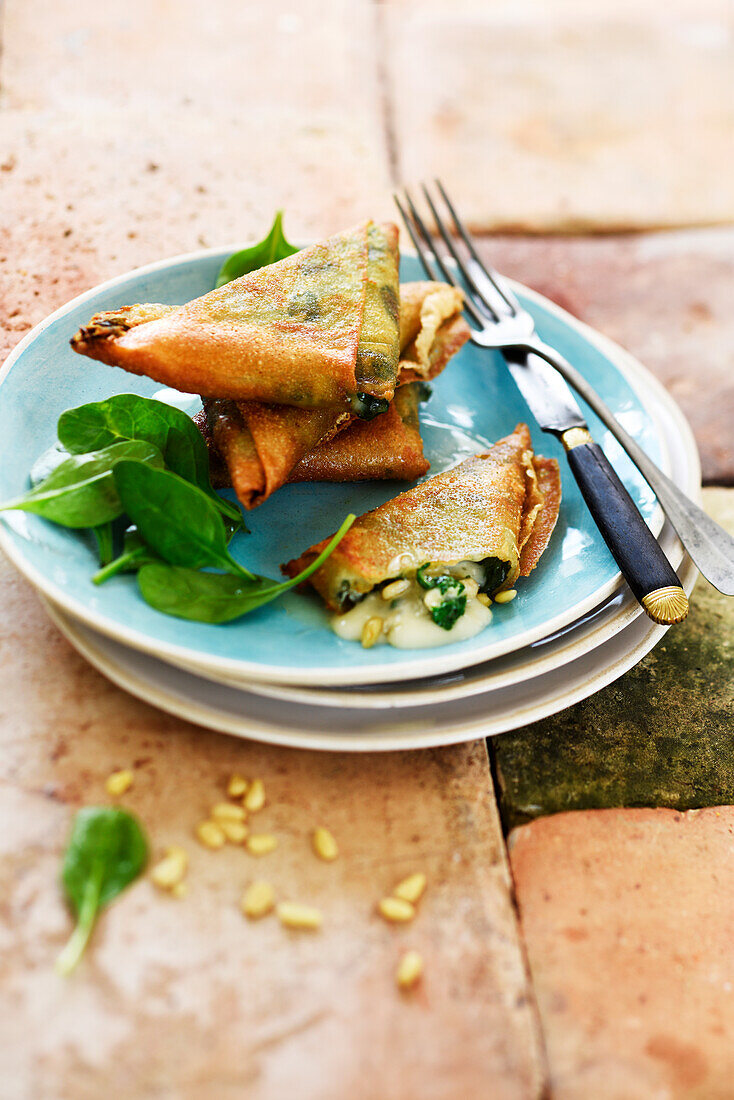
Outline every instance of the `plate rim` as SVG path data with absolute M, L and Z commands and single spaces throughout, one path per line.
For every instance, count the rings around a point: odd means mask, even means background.
M 319 665 L 295 669 L 288 666 L 264 665 L 239 658 L 206 657 L 198 650 L 155 639 L 137 629 L 116 623 L 61 588 L 27 561 L 4 523 L 0 523 L 0 545 L 12 563 L 33 586 L 72 616 L 92 629 L 137 650 L 179 665 L 182 660 L 200 669 L 221 670 L 271 683 L 296 683 L 301 678 L 319 677 L 323 685 L 386 683 L 413 678 L 417 674 L 445 673 L 472 666 L 523 648 L 582 616 L 605 600 L 625 583 L 619 572 L 589 596 L 542 624 L 497 644 L 491 642 L 468 653 L 451 655 L 450 647 L 430 658 L 422 649 L 414 659 L 393 665 L 335 668 Z M 20 357 L 47 327 L 86 301 L 128 279 L 228 253 L 227 248 L 218 247 L 199 250 L 156 261 L 120 274 L 73 298 L 36 325 L 9 354 L 0 372 L 0 387 Z M 628 352 L 541 294 L 513 280 L 514 287 L 595 345 L 621 374 L 645 408 L 646 403 L 635 382 L 640 374 L 655 387 L 661 386 L 652 374 Z M 664 524 L 662 510 L 657 502 L 651 526 L 656 537 Z M 670 468 L 669 454 L 664 438 L 658 437 L 663 471 Z M 694 442 L 695 462 L 699 459 Z
M 437 748 L 497 735 L 553 715 L 596 693 L 616 680 L 646 656 L 671 628 L 645 620 L 647 627 L 635 643 L 622 656 L 607 662 L 594 673 L 588 675 L 571 688 L 561 686 L 541 704 L 528 703 L 504 720 L 480 715 L 445 733 L 440 728 L 429 731 L 415 729 L 416 721 L 406 722 L 397 717 L 393 731 L 353 731 L 334 736 L 310 732 L 277 731 L 272 723 L 268 729 L 255 723 L 245 731 L 241 723 L 247 720 L 246 707 L 238 719 L 205 704 L 184 702 L 175 694 L 150 685 L 139 675 L 121 670 L 112 658 L 100 651 L 78 634 L 79 624 L 41 595 L 50 618 L 75 649 L 106 678 L 130 694 L 174 716 L 209 730 L 261 743 L 304 750 L 332 752 L 385 752 Z M 680 571 L 682 584 L 687 594 L 691 593 L 700 573 L 686 553 Z M 644 625 L 638 618 L 599 647 L 612 646 L 627 630 L 635 630 Z M 574 666 L 575 660 L 544 675 L 558 676 Z M 582 661 L 590 654 L 583 654 L 577 661 Z M 174 672 L 183 673 L 182 669 L 174 667 Z

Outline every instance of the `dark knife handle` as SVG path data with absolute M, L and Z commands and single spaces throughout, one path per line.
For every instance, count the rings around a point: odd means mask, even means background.
M 678 577 L 604 453 L 585 428 L 574 428 L 562 433 L 561 440 L 567 453 L 567 460 L 589 509 L 607 545 L 632 591 L 650 618 L 657 623 L 668 625 L 682 621 L 688 613 L 688 600 Z

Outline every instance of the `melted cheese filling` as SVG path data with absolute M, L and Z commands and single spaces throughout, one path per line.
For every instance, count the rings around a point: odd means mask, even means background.
M 352 641 L 360 641 L 365 627 L 369 620 L 378 619 L 382 621 L 382 631 L 374 644 L 389 644 L 400 649 L 429 648 L 465 640 L 476 635 L 486 628 L 492 618 L 491 610 L 477 599 L 478 590 L 484 579 L 484 571 L 479 563 L 464 561 L 455 565 L 431 567 L 431 572 L 454 575 L 465 586 L 466 609 L 449 630 L 439 626 L 432 618 L 430 608 L 439 605 L 443 599 L 458 595 L 461 588 L 451 589 L 442 594 L 436 588 L 424 589 L 411 577 L 408 589 L 395 598 L 386 600 L 380 591 L 373 591 L 347 612 L 333 615 L 330 621 L 331 628 L 339 637 Z

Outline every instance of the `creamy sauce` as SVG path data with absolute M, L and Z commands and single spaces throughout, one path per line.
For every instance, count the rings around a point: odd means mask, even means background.
M 429 608 L 440 603 L 443 597 L 436 588 L 425 590 L 412 577 L 408 590 L 392 600 L 385 600 L 380 591 L 372 592 L 347 612 L 332 616 L 330 623 L 332 629 L 339 637 L 352 641 L 360 641 L 365 624 L 371 619 L 382 619 L 382 632 L 375 644 L 388 644 L 401 649 L 426 648 L 449 644 L 471 638 L 485 629 L 492 619 L 492 611 L 476 598 L 478 589 L 483 580 L 483 569 L 477 562 L 461 562 L 456 565 L 431 568 L 430 572 L 448 573 L 462 579 L 466 595 L 466 610 L 450 629 L 444 629 L 433 621 Z M 458 594 L 458 589 L 446 592 L 447 597 Z

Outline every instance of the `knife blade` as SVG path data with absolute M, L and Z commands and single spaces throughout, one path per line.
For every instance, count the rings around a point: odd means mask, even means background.
M 573 427 L 587 428 L 586 420 L 568 385 L 556 370 L 538 355 L 503 351 L 508 368 L 527 405 L 541 428 L 546 431 L 561 433 Z

